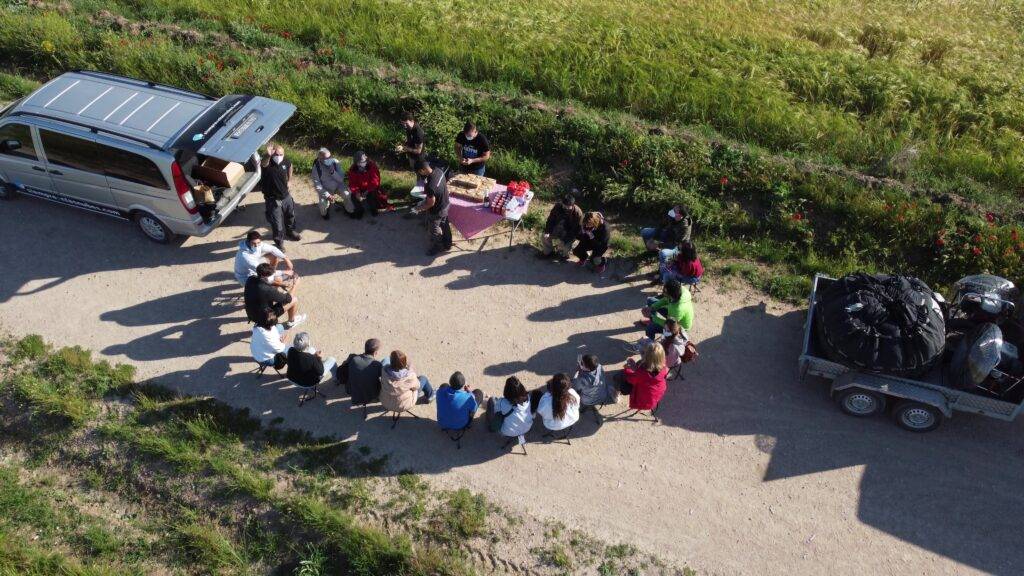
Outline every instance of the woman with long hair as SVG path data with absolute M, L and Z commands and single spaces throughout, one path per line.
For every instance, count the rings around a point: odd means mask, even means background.
M 542 417 L 545 428 L 550 431 L 559 431 L 568 428 L 576 423 L 579 418 L 579 409 L 580 399 L 578 393 L 571 388 L 571 382 L 569 376 L 564 373 L 558 373 L 546 384 L 546 390 L 539 400 L 536 412 Z
M 598 274 L 603 273 L 607 266 L 607 260 L 604 256 L 609 246 L 610 238 L 609 230 L 604 217 L 600 212 L 588 212 L 583 216 L 582 229 L 578 236 L 578 242 L 572 253 L 579 258 L 578 265 L 582 266 L 589 263 Z
M 490 421 L 500 416 L 501 422 L 499 432 L 506 437 L 514 437 L 527 434 L 533 423 L 533 414 L 530 409 L 530 399 L 529 394 L 525 387 L 517 377 L 513 376 L 507 379 L 504 386 L 502 397 L 496 399 L 492 398 L 489 402 L 487 415 Z
M 671 279 L 676 280 L 685 285 L 694 285 L 698 283 L 703 275 L 704 269 L 694 244 L 687 240 L 679 243 L 674 255 L 670 256 L 660 264 L 661 276 L 661 282 L 664 283 Z
M 621 392 L 629 394 L 629 408 L 636 410 L 652 411 L 657 408 L 667 389 L 666 379 L 668 371 L 665 358 L 665 351 L 661 343 L 651 342 L 644 347 L 640 361 L 628 360 L 623 372 L 625 382 L 627 386 Z

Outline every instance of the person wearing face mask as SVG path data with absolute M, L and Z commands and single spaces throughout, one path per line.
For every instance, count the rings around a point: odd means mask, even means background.
M 426 213 L 428 217 L 428 228 L 430 248 L 427 256 L 435 256 L 449 250 L 452 244 L 451 228 L 448 219 L 450 201 L 444 169 L 432 167 L 425 159 L 419 159 L 416 165 L 416 172 L 425 181 L 423 201 L 411 209 L 411 213 L 415 214 Z
M 352 200 L 351 195 L 345 181 L 345 176 L 337 160 L 332 157 L 330 151 L 326 148 L 321 148 L 316 159 L 313 164 L 311 174 L 312 181 L 319 198 L 319 208 L 321 216 L 326 220 L 330 218 L 330 206 L 340 200 L 341 204 L 349 215 L 353 215 L 356 210 Z
M 479 131 L 473 122 L 467 122 L 462 132 L 457 135 L 455 141 L 455 151 L 460 163 L 460 172 L 484 176 L 486 169 L 486 162 L 491 156 L 491 150 L 489 140 Z
M 694 312 L 691 293 L 688 288 L 676 280 L 669 280 L 664 285 L 662 298 L 648 298 L 647 305 L 640 311 L 647 320 L 646 331 L 647 337 L 652 340 L 663 330 L 668 319 L 676 319 L 684 330 L 688 330 L 692 327 Z
M 376 163 L 369 159 L 365 152 L 357 151 L 353 156 L 353 162 L 347 173 L 348 183 L 355 202 L 364 204 L 373 216 L 382 211 L 389 212 L 395 210 L 388 200 L 387 193 L 382 189 L 380 173 Z
M 406 137 L 404 142 L 397 146 L 397 151 L 406 155 L 411 169 L 416 170 L 416 164 L 418 160 L 425 157 L 426 153 L 425 140 L 425 134 L 423 130 L 412 113 L 406 113 L 401 122 L 401 128 L 405 131 Z
M 668 212 L 660 226 L 642 228 L 640 234 L 645 243 L 646 247 L 649 251 L 658 251 L 660 264 L 664 262 L 679 243 L 690 240 L 692 232 L 692 219 L 683 205 L 675 205 Z
M 265 213 L 272 230 L 272 234 L 275 245 L 283 251 L 285 239 L 296 241 L 302 240 L 295 230 L 295 221 L 294 202 L 289 190 L 289 184 L 292 174 L 292 163 L 284 157 L 284 147 L 272 144 L 268 146 L 268 157 L 263 158 L 261 162 L 261 187 L 265 200 Z

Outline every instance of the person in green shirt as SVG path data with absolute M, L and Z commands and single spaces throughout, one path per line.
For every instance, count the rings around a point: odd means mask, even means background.
M 692 326 L 694 313 L 691 295 L 689 289 L 673 278 L 664 284 L 662 298 L 648 298 L 647 305 L 641 312 L 650 319 L 646 329 L 646 336 L 653 340 L 664 328 L 666 320 L 670 318 L 677 320 L 684 330 L 689 331 Z

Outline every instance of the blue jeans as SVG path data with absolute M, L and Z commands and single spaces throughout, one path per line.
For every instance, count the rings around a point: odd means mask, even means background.
M 658 251 L 658 255 L 659 265 L 663 265 L 676 256 L 676 250 L 673 248 L 669 248 L 667 249 L 662 249 Z
M 646 227 L 641 229 L 640 234 L 641 238 L 646 242 L 651 240 L 655 240 L 660 244 L 664 245 L 673 243 L 673 238 L 670 230 L 665 231 L 661 231 L 657 228 L 651 227 Z
M 425 401 L 429 401 L 433 398 L 434 390 L 429 381 L 425 376 L 417 376 L 420 383 L 420 388 L 418 398 L 423 397 Z
M 486 167 L 486 163 L 481 163 L 477 164 L 465 165 L 460 165 L 460 172 L 468 174 L 474 174 L 481 177 L 485 175 Z
M 672 279 L 676 280 L 685 286 L 694 286 L 698 284 L 700 280 L 700 277 L 688 276 L 678 274 L 670 270 L 667 266 L 664 265 L 660 267 L 661 275 L 661 280 L 663 284 Z
M 645 334 L 649 339 L 653 340 L 663 331 L 663 327 L 656 324 L 654 320 L 655 310 L 651 310 L 651 317 L 650 321 L 647 325 L 645 332 Z M 646 304 L 649 308 L 659 299 L 654 297 L 648 297 Z M 661 308 L 661 312 L 664 314 L 667 310 Z

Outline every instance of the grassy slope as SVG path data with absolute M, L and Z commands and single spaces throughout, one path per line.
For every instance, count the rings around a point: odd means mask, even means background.
M 350 449 L 350 443 L 262 425 L 258 420 L 209 398 L 180 397 L 158 388 L 133 385 L 131 368 L 93 362 L 88 352 L 75 348 L 52 350 L 35 335 L 0 342 L 0 574 L 93 576 L 158 574 L 399 575 L 466 575 L 481 572 L 556 574 L 572 569 L 595 569 L 601 574 L 689 575 L 692 571 L 674 569 L 625 545 L 609 546 L 582 533 L 509 514 L 466 490 L 438 491 L 412 473 L 387 474 L 387 460 Z
M 58 10 L 23 7 L 0 14 L 0 50 L 14 76 L 0 76 L 0 97 L 15 97 L 29 88 L 19 77 L 47 78 L 70 66 L 105 69 L 215 93 L 241 91 L 265 94 L 295 102 L 300 111 L 289 124 L 290 138 L 314 148 L 325 141 L 342 150 L 361 148 L 385 154 L 400 136 L 393 120 L 402 109 L 417 109 L 439 153 L 452 155 L 445 142 L 468 116 L 475 117 L 500 148 L 490 170 L 501 179 L 522 177 L 541 184 L 542 197 L 550 197 L 567 174 L 588 194 L 586 204 L 627 216 L 661 211 L 674 201 L 687 204 L 698 220 L 698 242 L 719 259 L 742 258 L 770 265 L 759 283 L 777 297 L 798 298 L 815 270 L 838 274 L 855 269 L 887 269 L 916 274 L 941 287 L 963 274 L 986 270 L 1016 279 L 1024 274 L 1015 189 L 978 185 L 981 172 L 955 167 L 939 189 L 907 190 L 896 181 L 852 180 L 806 163 L 827 154 L 810 143 L 838 143 L 847 129 L 818 125 L 806 99 L 788 92 L 796 80 L 829 84 L 799 88 L 820 93 L 812 107 L 842 118 L 859 144 L 880 138 L 889 142 L 871 150 L 894 149 L 909 137 L 887 129 L 872 136 L 870 124 L 894 121 L 910 131 L 931 130 L 947 121 L 926 116 L 956 112 L 956 138 L 991 139 L 993 133 L 1017 143 L 1014 98 L 1018 76 L 995 73 L 1019 61 L 1018 47 L 1004 43 L 1016 4 L 982 5 L 963 17 L 983 21 L 975 30 L 956 34 L 957 46 L 941 68 L 919 64 L 922 34 L 954 34 L 951 25 L 938 26 L 930 3 L 915 3 L 899 23 L 915 30 L 894 58 L 868 60 L 850 37 L 859 12 L 819 1 L 811 8 L 782 8 L 780 3 L 750 3 L 729 13 L 720 3 L 688 12 L 671 4 L 650 13 L 627 7 L 618 18 L 634 25 L 624 39 L 603 36 L 589 43 L 604 48 L 593 53 L 533 39 L 516 60 L 526 73 L 569 75 L 573 87 L 566 92 L 591 104 L 523 95 L 530 78 L 507 74 L 478 52 L 443 55 L 444 69 L 389 62 L 434 62 L 412 49 L 446 52 L 465 43 L 448 27 L 441 27 L 441 41 L 424 42 L 415 30 L 451 16 L 413 16 L 403 4 L 361 3 L 336 18 L 307 18 L 312 11 L 330 15 L 349 6 L 319 2 L 260 4 L 200 1 L 131 3 L 112 0 L 80 0 Z M 686 66 L 670 59 L 647 59 L 643 66 L 667 65 L 652 81 L 630 82 L 631 90 L 680 90 L 714 108 L 683 120 L 717 123 L 727 114 L 745 115 L 736 127 L 760 126 L 752 134 L 736 133 L 757 143 L 782 133 L 752 117 L 783 111 L 777 126 L 818 135 L 799 139 L 801 151 L 778 155 L 713 134 L 706 125 L 669 127 L 667 133 L 648 133 L 652 122 L 620 110 L 652 114 L 634 106 L 624 84 L 613 102 L 600 101 L 599 93 L 637 71 L 625 62 L 605 71 L 590 59 L 609 54 L 647 54 L 634 45 L 652 41 L 659 29 L 673 51 L 693 44 L 691 78 L 743 84 L 742 90 L 661 80 L 660 75 Z M 513 2 L 504 17 L 483 5 L 480 18 L 508 19 L 499 35 L 515 49 L 517 34 L 539 34 L 550 40 L 571 23 L 583 37 L 602 31 L 586 19 L 602 19 L 604 12 L 559 11 L 557 3 L 538 3 L 532 17 L 546 16 L 535 30 L 515 19 L 524 5 Z M 960 156 L 955 141 L 934 140 L 943 159 L 921 157 L 908 176 L 910 181 L 958 157 L 971 157 L 992 168 L 992 152 Z M 844 35 L 834 36 L 810 26 L 824 15 Z M 860 6 L 873 19 L 891 3 Z M 892 102 L 868 114 L 845 108 Z M 551 67 L 532 59 L 547 45 Z M 364 25 L 381 10 L 388 8 L 377 28 Z M 809 36 L 834 48 L 825 49 L 790 34 Z M 915 111 L 899 107 L 914 102 L 929 104 Z M 554 79 L 547 93 L 562 95 Z M 782 91 L 779 99 L 762 90 Z

